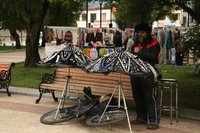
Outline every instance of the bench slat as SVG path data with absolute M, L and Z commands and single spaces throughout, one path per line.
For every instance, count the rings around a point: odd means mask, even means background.
M 122 84 L 122 88 L 124 92 L 126 99 L 130 99 L 133 100 L 132 94 L 132 90 L 130 80 L 130 76 L 124 74 L 116 73 L 113 72 L 107 75 L 99 73 L 88 73 L 84 71 L 79 68 L 56 68 L 56 70 L 55 77 L 53 82 L 49 84 L 45 83 L 40 84 L 39 89 L 47 89 L 57 91 L 63 91 L 69 71 L 70 71 L 70 75 L 72 80 L 70 80 L 70 92 L 84 93 L 83 92 L 83 88 L 86 87 L 91 87 L 92 91 L 93 94 L 101 96 L 109 93 L 112 93 L 115 88 L 117 87 L 117 82 L 115 82 L 120 80 Z M 75 83 L 75 87 L 74 89 L 74 85 Z

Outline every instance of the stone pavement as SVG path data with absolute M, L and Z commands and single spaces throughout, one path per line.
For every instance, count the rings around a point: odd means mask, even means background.
M 10 51 L 1 51 L 0 54 L 0 62 L 12 62 L 16 63 L 25 61 L 25 51 L 23 48 L 22 50 Z M 39 53 L 41 58 L 44 58 L 45 56 L 45 48 L 39 48 Z
M 8 97 L 6 93 L 1 93 L 6 90 L 0 90 L 0 121 L 0 132 L 3 133 L 48 133 L 61 133 L 65 132 L 72 133 L 129 133 L 129 129 L 128 126 L 127 121 L 123 121 L 114 125 L 110 126 L 100 127 L 90 127 L 85 124 L 83 118 L 79 118 L 71 121 L 56 125 L 45 125 L 40 122 L 40 117 L 45 113 L 57 107 L 58 103 L 54 102 L 50 95 L 48 95 L 42 98 L 40 104 L 35 104 L 35 100 L 37 99 L 39 94 L 38 90 L 34 89 L 18 87 L 11 87 L 9 88 L 11 93 L 11 97 Z M 147 131 L 146 126 L 142 125 L 132 125 L 133 133 L 192 133 L 200 133 L 200 121 L 185 119 L 179 119 L 179 122 L 177 124 L 174 120 L 173 125 L 170 124 L 169 116 L 166 115 L 161 119 L 160 128 L 154 131 L 148 130 Z M 25 57 L 25 52 L 23 51 L 7 52 L 0 53 L 0 62 L 15 62 L 15 63 L 24 61 Z M 194 112 L 185 111 L 185 116 L 189 114 L 195 118 L 200 115 L 197 111 L 195 115 Z M 130 108 L 129 111 L 130 119 L 135 119 L 135 111 Z M 39 51 L 41 58 L 45 57 L 44 48 Z M 67 104 L 73 105 L 75 101 L 67 101 Z
M 42 98 L 41 102 L 39 104 L 35 104 L 35 101 L 38 97 L 38 90 L 34 89 L 26 88 L 10 87 L 11 97 L 8 97 L 6 93 L 2 93 L 3 90 L 0 91 L 0 120 L 1 118 L 0 125 L 0 132 L 3 133 L 36 133 L 34 132 L 41 133 L 61 133 L 65 132 L 70 133 L 129 133 L 128 125 L 126 120 L 111 126 L 97 127 L 91 127 L 87 126 L 82 118 L 78 118 L 61 124 L 55 125 L 45 125 L 40 122 L 40 117 L 45 113 L 57 107 L 58 103 L 53 101 L 52 96 L 48 95 Z M 177 123 L 173 120 L 173 125 L 170 124 L 169 116 L 164 116 L 161 120 L 160 127 L 158 130 L 152 131 L 146 129 L 146 126 L 142 125 L 132 125 L 133 133 L 191 133 L 200 133 L 200 121 L 197 121 L 185 119 L 179 119 L 179 122 Z M 135 112 L 133 109 L 129 109 L 130 120 L 131 119 L 135 118 Z M 67 100 L 67 104 L 72 105 L 77 103 L 77 101 Z M 19 92 L 25 90 L 25 91 L 20 93 Z

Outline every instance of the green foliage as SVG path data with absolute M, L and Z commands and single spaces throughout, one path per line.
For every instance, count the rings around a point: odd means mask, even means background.
M 78 18 L 82 10 L 83 4 L 85 0 L 78 0 L 74 1 L 70 0 L 52 0 L 52 1 L 45 17 L 44 24 L 42 25 L 46 25 L 63 26 L 76 26 L 76 21 Z
M 147 0 L 125 0 L 127 1 L 122 0 L 118 0 L 115 4 L 116 8 L 117 6 L 116 20 L 117 24 L 121 27 L 119 28 L 129 27 L 133 27 L 134 25 L 135 24 L 139 22 L 146 22 L 153 23 L 153 21 L 157 20 L 162 19 L 167 15 L 171 13 L 171 8 L 167 6 L 161 4 L 156 0 L 151 1 Z
M 195 25 L 186 31 L 186 33 L 184 33 L 181 44 L 183 45 L 183 49 L 185 53 L 189 53 L 191 51 L 196 57 L 200 58 L 200 25 L 198 24 Z
M 22 5 L 22 0 L 18 1 L 8 0 L 4 0 L 6 1 L 1 0 L 0 3 L 0 20 L 2 24 L 2 28 L 5 29 L 16 29 L 21 30 L 25 29 L 26 25 L 26 23 L 23 18 L 22 15 L 19 5 Z

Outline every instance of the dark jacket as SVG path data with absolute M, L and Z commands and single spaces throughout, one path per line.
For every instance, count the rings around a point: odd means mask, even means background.
M 139 42 L 134 45 L 132 50 L 133 52 L 135 47 L 140 47 L 140 50 L 138 54 L 137 52 L 138 57 L 144 61 L 148 62 L 149 63 L 153 66 L 159 62 L 158 59 L 160 51 L 160 46 L 157 40 L 154 39 L 150 36 L 149 36 L 141 43 Z
M 119 31 L 115 31 L 117 32 L 115 33 L 113 39 L 113 44 L 114 42 L 115 47 L 122 47 L 122 35 Z

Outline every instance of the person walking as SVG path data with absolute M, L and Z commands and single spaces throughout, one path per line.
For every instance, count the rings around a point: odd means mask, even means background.
M 131 52 L 132 48 L 132 47 L 134 43 L 132 36 L 132 31 L 130 29 L 127 34 L 128 35 L 128 39 L 126 44 L 125 51 L 130 52 Z
M 136 112 L 137 116 L 136 119 L 131 121 L 132 124 L 147 124 L 147 129 L 149 129 L 154 130 L 159 128 L 159 119 L 157 113 L 157 109 L 156 102 L 154 94 L 154 74 L 152 73 L 144 74 L 144 76 L 131 76 L 132 93 L 136 104 Z M 154 67 L 157 62 L 158 64 L 158 58 L 160 51 L 160 46 L 157 40 L 152 38 L 151 33 L 151 28 L 148 24 L 142 23 L 135 27 L 135 31 L 137 36 L 137 40 L 135 42 L 132 49 L 132 53 L 137 55 L 138 57 L 144 61 L 149 63 Z

